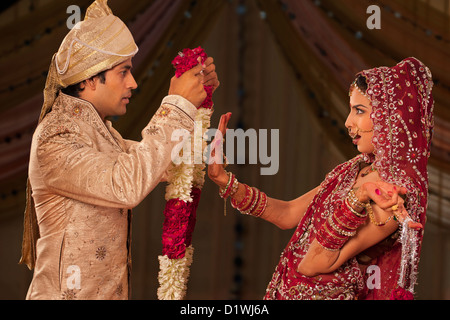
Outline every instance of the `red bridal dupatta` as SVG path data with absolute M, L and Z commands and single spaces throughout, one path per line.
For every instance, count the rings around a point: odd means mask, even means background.
M 423 234 L 423 230 L 417 231 L 409 228 L 406 220 L 395 233 L 382 242 L 349 260 L 334 272 L 313 277 L 307 277 L 297 272 L 297 266 L 308 250 L 317 232 L 331 213 L 339 208 L 355 182 L 361 162 L 373 163 L 383 181 L 406 187 L 407 191 L 405 206 L 412 220 L 425 224 L 428 190 L 427 164 L 430 153 L 433 123 L 433 109 L 434 103 L 431 93 L 433 84 L 430 70 L 416 58 L 407 58 L 393 67 L 382 67 L 361 71 L 368 85 L 366 93 L 370 99 L 372 107 L 371 119 L 374 125 L 374 134 L 372 142 L 375 148 L 373 154 L 362 154 L 338 166 L 326 176 L 318 193 L 312 201 L 289 243 L 283 252 L 266 292 L 265 299 L 412 299 L 417 278 L 417 271 Z M 370 274 L 366 273 L 367 266 L 375 266 L 379 272 L 379 281 L 377 286 L 371 285 L 368 280 Z

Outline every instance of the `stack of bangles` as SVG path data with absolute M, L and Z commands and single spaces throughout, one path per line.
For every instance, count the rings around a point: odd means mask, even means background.
M 245 188 L 245 195 L 243 199 L 238 203 L 235 199 L 231 199 L 232 207 L 238 210 L 243 214 L 259 217 L 262 215 L 266 208 L 267 204 L 267 195 L 263 192 L 253 187 L 243 184 Z M 227 184 L 225 188 L 219 190 L 220 197 L 226 199 L 233 196 L 238 190 L 239 183 L 234 174 L 228 172 L 229 179 Z
M 359 201 L 351 189 L 347 197 L 343 202 L 341 206 L 336 209 L 321 226 L 316 235 L 316 239 L 321 246 L 330 251 L 338 251 L 346 243 L 348 239 L 356 234 L 356 230 L 366 221 L 367 215 L 366 204 Z M 357 211 L 360 208 L 361 212 Z

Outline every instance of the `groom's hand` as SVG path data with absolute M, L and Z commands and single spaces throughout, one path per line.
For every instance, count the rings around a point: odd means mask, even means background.
M 204 78 L 203 79 L 203 84 L 206 86 L 212 86 L 213 88 L 213 92 L 218 88 L 220 84 L 216 71 L 216 67 L 214 63 L 213 64 L 214 60 L 212 57 L 208 57 L 205 61 L 203 65 L 204 66 L 203 73 Z
M 179 95 L 190 101 L 194 106 L 198 107 L 202 104 L 205 99 L 207 95 L 206 91 L 204 89 L 202 81 L 203 81 L 203 75 L 201 72 L 203 68 L 202 64 L 199 63 L 198 65 L 191 69 L 185 72 L 178 78 L 176 76 L 172 77 L 169 90 L 169 95 Z

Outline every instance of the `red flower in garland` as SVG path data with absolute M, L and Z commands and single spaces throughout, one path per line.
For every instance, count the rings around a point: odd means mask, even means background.
M 185 71 L 189 70 L 199 64 L 198 58 L 201 57 L 201 63 L 204 63 L 207 58 L 207 55 L 201 47 L 196 47 L 198 48 L 192 49 L 187 48 L 180 52 L 179 54 L 172 62 L 172 64 L 176 69 L 175 73 L 176 77 L 180 77 Z M 213 86 L 203 86 L 207 94 L 207 97 L 199 107 L 200 108 L 208 108 L 208 109 L 212 108 L 213 103 L 212 100 Z
M 196 221 L 196 213 L 200 198 L 201 193 L 201 189 L 197 188 L 193 188 L 191 194 L 191 196 L 193 200 L 190 204 L 190 214 L 187 228 L 186 233 L 185 243 L 186 247 L 190 246 L 192 242 L 192 235 L 195 227 Z
M 165 219 L 163 225 L 162 243 L 163 247 L 162 251 L 163 255 L 167 255 L 171 259 L 179 259 L 185 256 L 185 238 L 187 229 L 189 224 L 190 210 L 190 204 L 184 201 L 177 199 L 168 200 L 164 211 Z
M 192 202 L 188 202 L 178 199 L 171 199 L 167 201 L 164 211 L 165 219 L 163 225 L 162 243 L 163 245 L 162 254 L 167 256 L 171 259 L 182 259 L 185 255 L 185 249 L 191 245 L 192 239 L 192 234 L 194 230 L 196 222 L 196 212 L 200 198 L 201 190 L 194 187 L 191 191 Z M 180 77 L 185 72 L 199 64 L 198 58 L 201 57 L 201 63 L 204 63 L 207 58 L 206 54 L 202 48 L 200 47 L 193 49 L 185 49 L 171 62 L 176 69 L 175 73 L 176 77 Z M 213 86 L 204 86 L 207 96 L 200 107 L 203 108 L 211 109 L 213 104 L 212 99 Z

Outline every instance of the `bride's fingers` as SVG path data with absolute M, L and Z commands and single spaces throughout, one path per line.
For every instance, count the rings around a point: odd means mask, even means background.
M 218 129 L 215 134 L 214 138 L 214 142 L 223 140 L 224 132 L 226 129 L 226 120 L 225 115 L 221 115 L 220 119 L 219 120 Z
M 231 117 L 231 112 L 229 112 L 221 116 L 219 124 L 219 128 L 218 128 L 222 133 L 223 137 L 226 133 L 226 129 L 227 130 L 228 123 Z
M 398 221 L 402 223 L 403 223 L 406 218 L 408 215 L 408 214 L 405 208 L 399 206 L 399 209 L 397 210 L 393 210 L 393 213 Z
M 218 147 L 218 143 L 219 145 L 222 141 L 223 143 L 223 139 L 226 133 L 227 127 L 228 122 L 231 116 L 231 113 L 228 113 L 221 116 L 219 120 L 218 130 L 216 132 L 213 140 L 215 144 L 214 143 L 214 147 Z
M 399 205 L 399 209 L 398 211 L 394 211 L 394 214 L 397 220 L 401 223 L 402 223 L 407 219 L 409 218 L 408 225 L 408 227 L 413 229 L 418 230 L 423 229 L 423 225 L 421 223 L 413 221 L 411 218 L 403 205 Z
M 215 134 L 214 138 L 211 144 L 211 150 L 210 154 L 213 161 L 209 164 L 218 164 L 223 165 L 224 163 L 224 159 L 223 155 L 222 146 L 224 140 L 224 136 L 226 132 L 227 128 L 228 121 L 229 121 L 231 116 L 231 112 L 229 112 L 220 116 L 219 122 L 218 129 Z M 217 150 L 218 152 L 215 151 Z
M 378 186 L 374 191 L 375 195 L 372 194 L 371 198 L 379 207 L 385 210 L 391 209 L 392 207 L 398 203 L 398 193 L 395 191 L 387 191 L 384 189 Z
M 407 193 L 407 189 L 404 187 L 393 184 L 379 180 L 376 184 L 387 192 L 389 193 L 396 192 L 400 194 L 405 194 Z
M 214 163 L 219 163 L 218 160 L 222 158 L 218 152 L 216 156 L 216 150 L 220 150 L 222 142 L 222 136 L 215 138 L 212 143 L 212 146 L 211 155 L 214 159 L 215 160 Z
M 408 224 L 409 228 L 416 229 L 414 230 L 419 230 L 423 229 L 423 225 L 420 223 L 412 221 L 411 220 Z
M 404 200 L 398 194 L 406 194 L 407 190 L 406 188 L 393 185 L 380 181 L 376 184 L 376 188 L 374 190 L 375 195 L 371 197 L 374 202 L 382 209 L 390 211 L 394 214 L 396 219 L 401 223 L 405 222 L 405 220 L 409 220 L 408 223 L 408 227 L 417 230 L 423 229 L 423 225 L 421 223 L 413 221 L 409 215 L 404 205 Z

